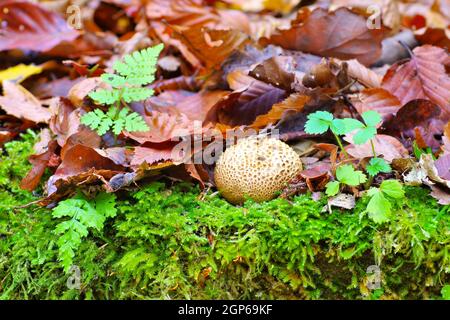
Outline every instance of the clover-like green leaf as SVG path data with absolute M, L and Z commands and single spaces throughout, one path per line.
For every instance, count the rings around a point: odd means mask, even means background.
M 335 196 L 337 193 L 338 195 L 340 183 L 337 181 L 331 181 L 327 183 L 326 188 L 326 192 L 325 190 L 326 195 L 331 196 Z
M 305 125 L 305 132 L 309 134 L 321 134 L 326 132 L 330 127 L 334 118 L 332 114 L 328 112 L 324 111 L 317 111 L 307 116 L 308 119 Z
M 389 164 L 384 159 L 380 158 L 372 158 L 366 168 L 366 170 L 369 174 L 371 176 L 375 176 L 379 173 L 383 172 L 384 173 L 388 173 L 392 171 L 392 170 Z
M 362 171 L 356 170 L 355 169 L 352 165 L 341 165 L 343 166 L 339 166 L 336 170 L 336 178 L 342 183 L 350 186 L 354 186 L 354 187 L 366 182 L 367 181 L 367 177 Z
M 380 188 L 381 191 L 388 196 L 395 199 L 400 199 L 405 197 L 405 193 L 403 189 L 402 184 L 397 180 L 389 179 L 391 180 L 385 180 L 381 183 Z

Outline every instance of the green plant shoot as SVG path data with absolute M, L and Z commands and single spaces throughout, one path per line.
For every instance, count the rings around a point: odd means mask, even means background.
M 113 66 L 114 73 L 106 73 L 101 75 L 102 81 L 110 86 L 110 89 L 98 89 L 90 93 L 89 97 L 93 99 L 97 104 L 109 105 L 109 109 L 106 113 L 99 109 L 89 112 L 81 117 L 81 123 L 96 131 L 100 136 L 111 130 L 117 136 L 124 130 L 132 132 L 141 131 L 147 131 L 149 128 L 143 118 L 137 113 L 131 111 L 128 107 L 127 103 L 145 100 L 154 94 L 153 90 L 144 86 L 152 83 L 155 79 L 156 66 L 158 57 L 163 48 L 163 43 L 159 45 L 141 50 L 125 56 L 121 61 L 116 61 Z
M 404 198 L 405 193 L 401 184 L 398 180 L 384 180 L 381 184 L 379 188 L 372 187 L 374 188 L 369 189 L 368 194 L 370 200 L 367 206 L 366 211 L 369 215 L 372 220 L 377 223 L 382 223 L 388 221 L 391 213 L 391 200 L 396 200 Z
M 329 196 L 334 196 L 339 193 L 341 185 L 345 185 L 355 187 L 367 181 L 367 176 L 361 171 L 357 170 L 351 165 L 341 165 L 336 170 L 336 181 L 332 181 L 326 184 L 326 194 Z
M 89 229 L 94 229 L 98 231 L 102 231 L 105 220 L 116 215 L 115 201 L 116 197 L 114 194 L 106 193 L 100 193 L 95 199 L 90 200 L 80 194 L 73 198 L 59 202 L 58 206 L 53 209 L 52 216 L 55 218 L 61 218 L 66 217 L 70 219 L 60 222 L 53 231 L 60 236 L 57 242 L 59 249 L 59 258 L 66 274 L 72 265 L 75 253 L 81 244 L 81 240 L 89 234 Z

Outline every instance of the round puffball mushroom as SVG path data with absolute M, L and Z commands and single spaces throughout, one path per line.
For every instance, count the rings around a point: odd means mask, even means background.
M 237 144 L 228 148 L 220 157 L 215 168 L 215 183 L 222 196 L 232 203 L 237 204 L 243 203 L 248 197 L 258 202 L 265 201 L 272 199 L 276 196 L 277 192 L 283 189 L 291 179 L 295 177 L 302 168 L 302 164 L 299 155 L 287 144 L 279 140 L 272 138 L 259 138 L 252 137 L 239 140 Z

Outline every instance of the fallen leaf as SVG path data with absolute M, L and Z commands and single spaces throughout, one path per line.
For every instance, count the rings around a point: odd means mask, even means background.
M 19 83 L 26 79 L 27 78 L 32 75 L 38 74 L 43 70 L 41 66 L 37 66 L 32 64 L 28 65 L 22 64 L 20 64 L 9 68 L 5 70 L 0 71 L 0 83 L 1 83 L 6 80 L 16 82 L 14 83 Z
M 130 166 L 137 167 L 145 163 L 149 165 L 164 161 L 173 160 L 174 155 L 173 155 L 171 147 L 167 148 L 160 149 L 147 147 L 135 147 L 131 159 Z
M 448 29 L 426 28 L 424 33 L 418 34 L 417 32 L 415 35 L 416 39 L 423 45 L 427 44 L 445 49 L 450 51 L 450 30 Z
M 274 104 L 271 109 L 267 114 L 259 115 L 255 120 L 250 126 L 258 128 L 267 126 L 269 124 L 273 124 L 284 117 L 287 113 L 291 112 L 294 113 L 302 111 L 302 110 L 305 105 L 310 99 L 310 97 L 303 95 L 296 94 L 292 94 L 291 96 L 279 103 Z
M 416 99 L 428 99 L 440 106 L 442 110 L 442 116 L 450 117 L 450 106 L 448 102 L 450 101 L 450 77 L 446 74 L 445 65 L 449 55 L 441 48 L 426 45 L 413 50 L 413 55 L 408 62 L 399 62 L 392 66 L 386 74 L 383 79 L 382 87 L 394 95 L 404 104 Z
M 398 139 L 388 135 L 378 134 L 371 140 L 373 141 L 377 156 L 383 156 L 388 162 L 392 162 L 393 159 L 406 157 L 410 156 L 408 151 Z M 360 145 L 356 145 L 352 144 L 346 147 L 348 154 L 357 159 L 361 159 L 369 157 L 373 157 L 372 147 L 369 140 L 367 143 Z M 352 143 L 352 135 L 348 133 L 344 138 L 347 142 Z
M 75 108 L 68 99 L 61 98 L 57 98 L 50 107 L 53 111 L 53 115 L 50 120 L 49 125 L 52 132 L 56 135 L 58 144 L 63 148 L 66 143 L 68 138 L 73 135 L 77 133 L 80 126 L 80 115 L 79 110 L 75 109 Z
M 337 59 L 331 59 L 331 62 L 336 64 L 342 67 L 345 63 L 347 66 L 347 74 L 352 78 L 356 80 L 365 86 L 369 88 L 377 88 L 381 86 L 382 77 L 370 69 L 361 64 L 358 60 L 354 59 L 345 61 L 341 61 Z
M 48 123 L 51 116 L 49 109 L 42 106 L 41 102 L 22 86 L 9 81 L 4 81 L 3 86 L 4 96 L 0 96 L 0 108 L 6 111 L 6 113 L 14 116 L 20 119 L 26 119 L 38 123 Z
M 180 137 L 187 136 L 194 132 L 201 134 L 203 131 L 202 123 L 199 121 L 191 121 L 185 114 L 173 115 L 168 115 L 170 114 L 155 111 L 151 111 L 149 115 L 143 116 L 150 129 L 149 131 L 141 132 L 123 132 L 124 135 L 142 144 L 146 142 L 159 143 L 170 141 L 175 141 Z
M 272 35 L 269 39 L 261 39 L 263 44 L 269 43 L 278 45 L 286 49 L 296 50 L 316 54 L 325 57 L 334 57 L 345 60 L 356 59 L 364 65 L 369 65 L 375 62 L 381 56 L 381 43 L 383 36 L 383 30 L 368 30 L 366 23 L 366 18 L 352 12 L 346 8 L 340 8 L 332 13 L 320 8 L 313 11 L 302 24 L 294 24 L 289 30 L 279 30 L 277 34 Z
M 377 112 L 381 115 L 383 119 L 387 119 L 388 117 L 397 113 L 402 106 L 398 98 L 394 96 L 386 90 L 381 88 L 363 89 L 359 95 L 359 101 L 354 104 L 360 114 L 367 111 L 372 110 Z
M 29 157 L 29 161 L 32 165 L 32 169 L 28 173 L 22 180 L 20 186 L 24 190 L 32 191 L 38 186 L 43 175 L 47 167 L 55 167 L 59 165 L 59 158 L 55 152 L 58 145 L 56 141 L 48 141 L 46 150 L 41 150 L 40 149 L 41 153 L 32 155 Z M 38 148 L 42 149 L 42 146 Z
M 241 32 L 236 30 L 218 30 L 199 27 L 194 27 L 184 30 L 179 28 L 173 35 L 175 39 L 179 39 L 188 49 L 202 64 L 207 69 L 219 68 L 220 66 L 231 53 L 246 44 L 249 40 L 248 36 Z
M 54 47 L 64 41 L 71 41 L 78 37 L 79 33 L 74 29 L 70 28 L 66 20 L 61 16 L 54 12 L 48 11 L 38 4 L 25 1 L 5 0 L 0 3 L 0 21 L 2 21 L 2 29 L 0 32 L 0 51 L 15 49 L 39 51 L 46 51 Z
M 230 126 L 249 125 L 254 122 L 259 115 L 267 114 L 271 109 L 273 105 L 282 101 L 287 96 L 286 91 L 272 86 L 261 81 L 254 79 L 250 84 L 222 98 L 215 106 L 211 108 L 205 119 L 211 122 L 218 122 Z
M 88 95 L 92 91 L 98 88 L 104 88 L 104 84 L 99 77 L 94 77 L 92 78 L 88 78 L 81 81 L 74 85 L 70 90 L 67 97 L 71 101 L 74 106 L 79 106 L 83 105 L 83 101 Z

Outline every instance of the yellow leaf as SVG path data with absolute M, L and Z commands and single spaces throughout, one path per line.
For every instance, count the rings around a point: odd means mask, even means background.
M 24 80 L 30 76 L 35 74 L 39 74 L 42 70 L 42 66 L 28 65 L 20 64 L 9 68 L 5 70 L 0 71 L 0 83 L 1 83 L 6 80 L 14 81 L 15 82 L 19 83 Z

